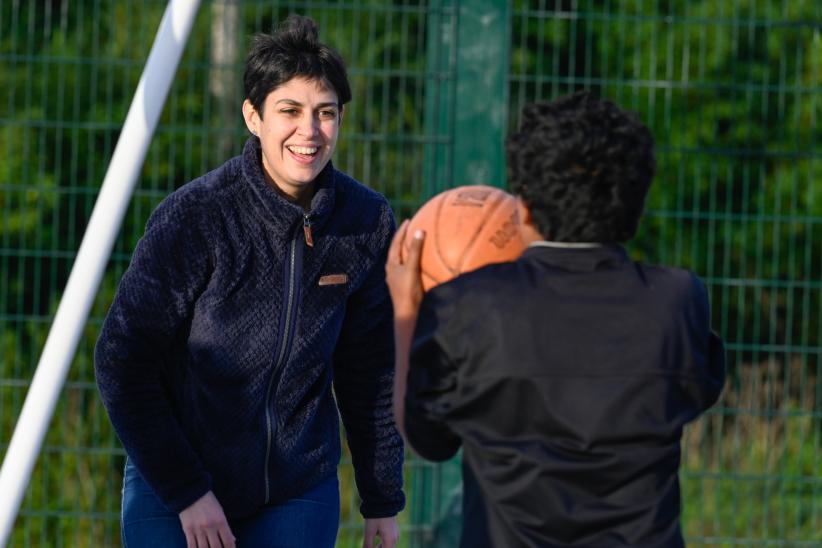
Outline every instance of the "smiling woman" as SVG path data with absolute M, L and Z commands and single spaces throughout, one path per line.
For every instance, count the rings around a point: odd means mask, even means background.
M 99 389 L 113 424 L 128 454 L 124 483 L 122 531 L 124 546 L 232 547 L 236 545 L 333 547 L 338 527 L 340 506 L 337 467 L 341 453 L 338 416 L 344 420 L 365 520 L 364 545 L 395 546 L 399 535 L 395 515 L 403 508 L 402 475 L 403 445 L 392 418 L 393 348 L 392 315 L 383 266 L 396 223 L 387 199 L 334 168 L 332 160 L 345 103 L 352 99 L 344 63 L 335 51 L 318 41 L 317 26 L 308 18 L 292 16 L 276 34 L 256 36 L 246 60 L 244 117 L 251 134 L 241 155 L 173 192 L 154 211 L 115 296 L 96 347 L 95 368 Z
M 342 110 L 336 93 L 329 83 L 320 80 L 295 77 L 270 92 L 259 111 L 248 98 L 243 102 L 243 114 L 250 131 L 260 139 L 262 152 L 262 163 L 267 181 L 287 197 L 308 211 L 313 194 L 314 182 L 329 161 L 336 145 Z

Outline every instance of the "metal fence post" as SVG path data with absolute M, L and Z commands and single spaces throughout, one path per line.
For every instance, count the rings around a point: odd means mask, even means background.
M 471 184 L 487 184 L 505 188 L 504 141 L 508 118 L 508 75 L 510 47 L 511 5 L 507 0 L 432 0 L 429 4 L 427 27 L 425 127 L 428 138 L 425 153 L 424 178 L 424 200 L 450 187 Z M 417 505 L 411 509 L 413 523 L 426 525 L 418 539 L 427 548 L 451 547 L 458 541 L 461 527 L 461 455 L 456 458 L 435 467 L 420 468 L 415 483 L 419 491 L 427 494 L 425 506 Z
M 508 118 L 508 76 L 512 11 L 510 2 L 503 0 L 432 0 L 428 24 L 426 103 L 426 132 L 435 138 L 426 150 L 426 198 L 449 187 L 469 184 L 486 184 L 505 187 L 504 141 Z

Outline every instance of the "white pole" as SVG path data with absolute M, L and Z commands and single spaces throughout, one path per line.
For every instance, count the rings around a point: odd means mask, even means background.
M 6 546 L 35 462 L 83 329 L 140 171 L 199 6 L 200 0 L 170 0 L 163 17 L 120 135 L 48 337 L 11 440 L 0 474 L 0 546 Z

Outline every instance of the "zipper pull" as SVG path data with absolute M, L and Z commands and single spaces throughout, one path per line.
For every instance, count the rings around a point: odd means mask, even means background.
M 308 214 L 304 214 L 304 224 L 303 226 L 306 245 L 312 248 L 314 244 L 312 235 L 311 226 Z

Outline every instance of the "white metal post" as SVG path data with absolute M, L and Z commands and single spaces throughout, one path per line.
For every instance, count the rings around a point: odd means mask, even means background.
M 199 6 L 200 0 L 170 0 L 166 8 L 106 174 L 25 401 L 0 472 L 0 546 L 6 545 L 61 390 L 118 232 L 183 51 Z

